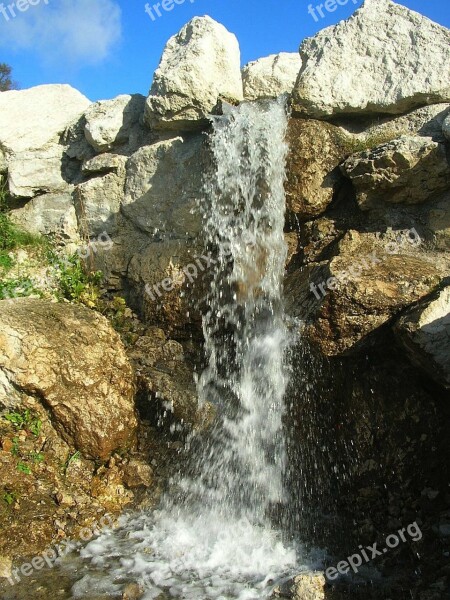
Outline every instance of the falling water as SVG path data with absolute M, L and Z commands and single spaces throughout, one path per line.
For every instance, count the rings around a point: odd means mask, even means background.
M 282 281 L 287 250 L 283 234 L 285 202 L 284 191 L 286 109 L 283 100 L 264 103 L 248 103 L 228 110 L 223 116 L 215 117 L 210 142 L 214 166 L 205 179 L 205 193 L 201 205 L 208 249 L 215 256 L 203 325 L 208 365 L 198 380 L 199 401 L 215 403 L 218 415 L 215 427 L 195 458 L 196 476 L 180 477 L 157 512 L 127 519 L 118 531 L 104 533 L 81 551 L 81 558 L 92 563 L 89 571 L 72 589 L 73 598 L 83 598 L 93 593 L 118 593 L 125 581 L 136 581 L 145 587 L 145 599 L 179 598 L 201 600 L 253 600 L 270 597 L 274 581 L 292 572 L 296 561 L 295 551 L 284 544 L 272 520 L 285 500 L 283 485 L 285 458 L 282 429 L 286 383 L 285 357 L 288 335 L 283 316 Z

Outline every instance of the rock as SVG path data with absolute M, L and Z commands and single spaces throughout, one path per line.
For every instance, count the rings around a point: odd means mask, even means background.
M 423 302 L 402 317 L 395 326 L 395 332 L 398 339 L 406 351 L 412 362 L 423 369 L 432 379 L 445 388 L 450 389 L 450 287 L 445 287 L 435 298 Z
M 63 491 L 58 491 L 55 496 L 57 501 L 58 505 L 66 507 L 71 507 L 75 505 L 75 501 L 72 496 L 67 493 Z
M 424 298 L 434 291 L 448 270 L 448 260 L 439 261 L 436 255 L 428 255 L 420 249 L 411 237 L 409 241 L 406 233 L 396 234 L 397 244 L 393 246 L 393 236 L 382 237 L 371 233 L 359 233 L 349 230 L 338 244 L 338 253 L 328 262 L 298 270 L 287 276 L 285 288 L 287 307 L 291 315 L 302 318 L 307 323 L 304 334 L 326 357 L 356 352 L 363 342 L 370 342 L 369 335 L 390 321 L 392 317 L 404 308 Z M 324 292 L 319 289 L 322 284 Z
M 122 95 L 110 100 L 100 101 L 90 105 L 85 114 L 85 120 L 84 131 L 87 140 L 97 152 L 103 152 L 111 150 L 114 146 L 118 146 L 129 141 L 131 131 L 135 126 L 139 126 L 140 119 L 143 117 L 145 105 L 145 97 L 138 94 L 134 95 Z
M 400 114 L 419 106 L 450 101 L 450 78 L 448 69 L 436 68 L 436 64 L 447 65 L 450 59 L 450 31 L 413 11 L 389 0 L 366 0 L 361 8 L 348 19 L 321 31 L 315 36 L 304 41 L 300 49 L 303 64 L 294 93 L 294 110 L 316 117 L 357 113 L 385 113 Z
M 74 203 L 82 233 L 88 237 L 98 235 L 104 231 L 110 234 L 115 233 L 118 215 L 124 196 L 125 170 L 126 157 L 117 157 L 117 168 L 101 177 L 95 177 L 78 185 L 74 194 Z M 89 163 L 98 165 L 100 161 L 93 160 Z
M 72 197 L 72 193 L 69 191 L 64 193 L 52 194 L 44 194 L 29 201 L 24 207 L 13 210 L 10 214 L 11 221 L 27 231 L 35 234 L 52 235 L 76 242 L 79 238 L 78 233 L 78 225 Z
M 450 114 L 449 114 L 444 121 L 443 126 L 443 132 L 446 139 L 450 141 Z
M 144 590 L 138 584 L 134 583 L 129 583 L 125 588 L 122 595 L 122 600 L 139 600 L 143 596 Z
M 446 252 L 450 251 L 450 193 L 446 193 L 443 197 L 438 199 L 434 206 L 430 208 L 427 217 L 427 225 L 433 236 L 433 240 L 436 250 L 446 251 Z
M 275 98 L 285 93 L 290 94 L 293 89 L 301 67 L 301 59 L 299 53 L 282 53 L 271 55 L 249 63 L 243 68 L 242 73 L 244 96 L 246 100 L 254 100 L 266 98 Z
M 41 149 L 20 152 L 11 156 L 8 160 L 8 183 L 10 194 L 17 197 L 30 198 L 47 192 L 56 193 L 65 192 L 70 189 L 69 178 L 65 175 L 64 162 L 64 147 L 56 143 L 49 143 Z
M 114 511 L 123 507 L 132 502 L 134 495 L 132 491 L 126 489 L 123 484 L 123 475 L 116 465 L 109 468 L 103 466 L 98 469 L 96 474 L 93 478 L 91 484 L 91 495 L 95 498 L 105 507 L 109 510 Z
M 139 394 L 141 401 L 141 410 L 146 410 L 152 413 L 157 413 L 159 422 L 167 421 L 170 426 L 174 422 L 183 430 L 202 430 L 208 428 L 214 416 L 214 411 L 211 405 L 207 403 L 203 406 L 199 406 L 197 392 L 194 382 L 193 368 L 189 365 L 185 359 L 183 348 L 177 341 L 167 339 L 163 331 L 157 328 L 153 329 L 139 339 L 129 354 L 139 374 L 138 378 Z
M 169 40 L 165 48 L 158 68 L 155 73 L 149 96 L 146 103 L 145 120 L 150 127 L 155 129 L 190 130 L 201 128 L 217 103 L 220 97 L 233 101 L 243 100 L 243 93 L 240 66 L 240 50 L 236 37 L 208 16 L 194 18 L 182 28 L 180 32 Z
M 127 160 L 124 156 L 117 154 L 104 153 L 84 161 L 82 165 L 82 172 L 85 174 L 93 174 L 98 175 L 112 172 L 115 173 L 121 173 Z
M 7 155 L 20 153 L 25 151 L 42 149 L 50 141 L 55 142 L 69 124 L 82 114 L 90 104 L 89 100 L 69 85 L 41 85 L 25 90 L 4 92 L 0 94 L 0 145 Z
M 126 485 L 131 488 L 141 486 L 148 487 L 152 484 L 153 478 L 153 471 L 150 465 L 136 459 L 130 459 L 124 468 L 124 475 L 123 480 Z
M 0 301 L 0 370 L 13 387 L 40 399 L 49 410 L 56 428 L 65 440 L 77 448 L 87 457 L 106 460 L 114 450 L 128 448 L 134 441 L 137 424 L 134 409 L 134 375 L 119 337 L 104 317 L 84 307 L 70 304 L 52 304 L 42 300 L 26 298 Z
M 325 589 L 326 581 L 324 575 L 321 573 L 304 573 L 297 576 L 282 586 L 275 589 L 271 599 L 282 598 L 289 598 L 292 600 L 325 600 Z
M 346 146 L 347 134 L 340 128 L 328 123 L 316 120 L 290 119 L 287 136 L 289 150 L 286 167 L 287 179 L 285 187 L 287 208 L 297 214 L 300 219 L 304 220 L 321 214 L 328 206 L 332 199 L 335 186 L 342 176 L 338 168 L 339 163 L 347 156 Z
M 142 147 L 128 159 L 126 174 L 125 194 L 122 212 L 139 230 L 159 236 L 182 237 L 192 237 L 198 235 L 202 228 L 202 219 L 196 203 L 203 197 L 203 174 L 207 167 L 207 155 L 204 143 L 204 138 L 199 134 L 184 140 L 180 137 Z
M 347 159 L 341 167 L 342 171 L 352 182 L 357 194 L 357 200 L 361 209 L 365 210 L 381 207 L 383 203 L 396 204 L 417 204 L 431 200 L 441 192 L 450 188 L 450 169 L 445 146 L 425 137 L 412 137 L 404 136 L 369 151 L 362 152 L 354 155 Z
M 3 556 L 0 556 L 0 579 L 3 578 L 10 578 L 12 575 L 12 563 L 11 559 Z

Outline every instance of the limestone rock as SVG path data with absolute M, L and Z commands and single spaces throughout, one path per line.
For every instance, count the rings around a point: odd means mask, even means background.
M 151 128 L 179 130 L 191 130 L 201 127 L 221 97 L 233 101 L 243 100 L 243 93 L 240 66 L 240 51 L 236 37 L 208 16 L 194 18 L 182 28 L 180 32 L 169 40 L 164 50 L 159 66 L 156 71 L 146 106 L 145 117 L 146 122 Z
M 404 347 L 412 362 L 425 370 L 431 378 L 444 387 L 450 389 L 450 287 L 445 287 L 435 298 L 422 303 L 401 318 L 395 327 L 396 336 Z
M 450 114 L 449 114 L 444 121 L 443 126 L 443 132 L 446 139 L 450 141 Z
M 278 588 L 275 589 L 271 599 L 284 598 L 289 598 L 292 600 L 325 600 L 325 589 L 326 581 L 324 575 L 321 573 L 313 573 L 309 572 L 300 574 Z
M 66 192 L 70 187 L 68 179 L 64 173 L 64 147 L 56 143 L 48 143 L 45 147 L 35 150 L 24 151 L 11 156 L 8 161 L 8 177 L 9 191 L 13 196 L 27 198 L 31 198 L 36 195 L 48 192 Z
M 20 299 L 0 301 L 0 370 L 13 387 L 40 399 L 49 410 L 56 428 L 68 443 L 72 444 L 87 457 L 106 460 L 114 450 L 127 448 L 133 443 L 137 424 L 134 409 L 134 375 L 120 339 L 104 317 L 84 307 L 68 304 L 52 304 L 38 299 L 20 298 Z
M 141 148 L 128 159 L 124 199 L 122 211 L 125 216 L 133 222 L 136 227 L 145 232 L 173 237 L 194 236 L 199 234 L 202 224 L 201 217 L 197 208 L 197 202 L 202 196 L 202 175 L 206 168 L 207 155 L 204 145 L 204 139 L 200 134 L 186 139 L 179 137 Z
M 68 125 L 83 113 L 91 102 L 79 92 L 68 85 L 42 85 L 25 90 L 4 92 L 0 94 L 0 145 L 7 154 L 15 154 L 29 150 L 42 149 L 49 141 L 56 141 Z
M 384 325 L 402 309 L 424 298 L 434 291 L 449 269 L 448 261 L 426 253 L 419 247 L 420 239 L 405 232 L 400 232 L 384 237 L 374 234 L 349 231 L 338 244 L 338 253 L 327 263 L 304 267 L 287 276 L 285 288 L 288 312 L 307 321 L 305 335 L 327 356 L 352 353 L 364 342 L 370 343 L 369 335 Z
M 115 173 L 119 173 L 123 170 L 126 161 L 126 157 L 117 154 L 107 153 L 103 153 L 84 161 L 82 165 L 82 172 L 85 174 L 95 174 L 95 175 L 113 172 Z
M 335 185 L 342 177 L 337 165 L 348 155 L 345 142 L 348 136 L 344 131 L 334 125 L 322 121 L 299 119 L 290 119 L 287 137 L 289 149 L 286 168 L 287 178 L 285 189 L 286 193 L 287 209 L 297 214 L 300 219 L 307 219 L 320 214 L 326 209 L 332 200 Z
M 450 188 L 450 169 L 445 146 L 425 137 L 412 137 L 404 136 L 369 151 L 356 154 L 347 159 L 341 167 L 343 172 L 352 182 L 356 190 L 358 204 L 364 210 L 379 207 L 383 202 L 393 204 L 416 204 L 426 202 L 445 190 Z
M 439 251 L 450 252 L 450 193 L 446 193 L 443 197 L 438 199 L 437 201 L 430 209 L 427 216 L 427 227 L 432 232 L 434 248 Z
M 115 232 L 117 218 L 124 195 L 125 169 L 126 157 L 117 157 L 117 167 L 101 177 L 95 177 L 78 185 L 74 194 L 75 205 L 81 230 L 88 237 L 98 235 L 104 231 L 110 234 Z M 89 163 L 96 164 L 99 169 L 100 160 L 94 159 Z
M 148 487 L 152 484 L 153 478 L 153 471 L 150 465 L 136 459 L 130 459 L 124 468 L 124 475 L 123 479 L 125 484 L 130 488 L 142 486 Z
M 366 0 L 362 7 L 347 20 L 325 29 L 313 37 L 304 41 L 300 49 L 303 65 L 294 91 L 294 103 L 295 109 L 313 116 L 325 116 L 366 112 L 400 114 L 419 106 L 450 101 L 450 76 L 448 68 L 436 68 L 436 64 L 447 65 L 450 59 L 450 31 L 419 14 L 389 0 Z
M 10 558 L 2 556 L 0 556 L 0 579 L 3 578 L 10 578 L 12 575 L 12 562 Z
M 71 192 L 55 194 L 45 194 L 37 197 L 29 201 L 24 207 L 13 210 L 10 214 L 11 220 L 25 230 L 34 234 L 49 235 L 54 235 L 68 240 L 75 241 L 79 240 L 77 220 Z
M 265 98 L 275 98 L 285 93 L 290 94 L 293 89 L 301 67 L 301 59 L 299 53 L 279 53 L 281 54 L 271 55 L 249 63 L 243 68 L 242 73 L 244 92 L 244 98 L 247 100 L 255 100 Z
M 84 131 L 87 140 L 97 152 L 103 152 L 111 150 L 113 147 L 128 142 L 131 130 L 137 125 L 139 125 L 140 120 L 143 115 L 145 106 L 145 98 L 138 94 L 134 95 L 122 95 L 110 100 L 100 101 L 93 104 L 89 107 L 85 114 L 85 120 Z

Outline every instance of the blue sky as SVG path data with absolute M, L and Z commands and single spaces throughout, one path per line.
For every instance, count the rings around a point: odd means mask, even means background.
M 32 0 L 37 4 L 28 8 L 26 12 L 17 11 L 14 18 L 6 10 L 6 17 L 0 11 L 0 62 L 6 62 L 13 66 L 15 78 L 22 89 L 44 83 L 69 83 L 81 91 L 92 100 L 113 97 L 121 93 L 147 93 L 166 41 L 194 16 L 207 14 L 223 24 L 239 38 L 243 63 L 281 51 L 297 51 L 302 40 L 323 28 L 346 18 L 362 4 L 362 0 L 349 0 L 346 6 L 337 6 L 335 13 L 326 13 L 316 21 L 308 12 L 308 4 L 316 6 L 325 0 L 229 0 L 185 0 L 184 4 L 175 4 L 170 12 L 161 11 L 161 16 L 153 21 L 144 11 L 145 0 Z M 450 3 L 446 0 L 402 0 L 402 4 L 427 16 L 440 24 L 450 27 Z M 158 0 L 150 0 L 151 6 Z

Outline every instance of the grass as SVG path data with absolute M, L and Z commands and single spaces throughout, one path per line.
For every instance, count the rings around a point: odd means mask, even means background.
M 376 132 L 370 133 L 362 138 L 351 137 L 343 141 L 346 151 L 352 154 L 358 153 L 371 150 L 379 146 L 392 141 L 402 135 L 397 131 L 389 128 Z
M 7 490 L 2 494 L 1 498 L 8 506 L 12 505 L 18 498 L 18 494 L 16 492 Z
M 69 468 L 72 463 L 78 460 L 80 460 L 81 456 L 81 455 L 80 451 L 76 451 L 71 455 L 69 455 L 63 466 L 63 471 L 65 476 L 66 475 Z

